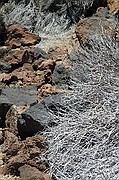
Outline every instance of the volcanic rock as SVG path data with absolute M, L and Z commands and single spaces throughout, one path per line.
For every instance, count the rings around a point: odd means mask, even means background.
M 78 24 L 77 25 L 76 29 L 76 33 L 80 43 L 83 43 L 83 45 L 87 45 L 85 44 L 88 43 L 89 38 L 90 40 L 94 40 L 95 36 L 102 35 L 114 36 L 116 33 L 115 29 L 116 25 L 115 23 L 110 20 L 105 19 L 107 18 L 102 18 L 102 19 L 97 17 L 93 17 L 91 18 L 87 18 L 80 20 Z
M 9 110 L 11 106 L 12 105 L 8 103 L 3 101 L 4 102 L 0 102 L 0 127 L 3 128 L 5 127 L 5 119 L 6 115 Z
M 52 83 L 51 72 L 52 71 L 48 69 L 48 70 L 41 71 L 37 70 L 39 71 L 33 71 L 32 67 L 31 65 L 26 63 L 26 64 L 23 65 L 23 67 L 21 67 L 15 70 L 11 73 L 9 75 L 7 74 L 4 75 L 2 79 L 2 82 L 8 85 L 12 84 L 13 85 L 16 87 L 20 85 L 21 86 L 25 86 L 33 84 L 38 85 L 36 86 L 40 87 L 44 84 L 48 83 Z
M 0 62 L 0 72 L 5 73 L 10 73 L 12 70 L 12 65 L 10 65 L 4 62 Z
M 45 52 L 45 51 L 38 47 L 37 47 L 34 52 L 34 57 L 36 60 L 40 58 L 49 59 L 51 59 L 51 56 Z
M 36 62 L 33 64 L 33 68 L 36 70 L 44 71 L 45 70 L 51 70 L 52 74 L 54 70 L 56 64 L 55 61 L 54 61 L 50 59 L 48 60 L 46 60 L 41 62 L 41 60 L 34 61 Z
M 6 46 L 1 46 L 0 49 L 0 58 L 4 57 L 4 55 L 5 55 L 9 52 L 11 48 L 10 48 Z
M 44 142 L 44 137 L 39 135 L 27 138 L 23 141 L 19 141 L 18 137 L 17 137 L 12 133 L 7 130 L 4 130 L 4 142 L 2 145 L 2 151 L 4 154 L 3 160 L 5 164 L 4 167 L 4 173 L 7 174 L 11 174 L 18 175 L 18 168 L 26 164 L 28 164 L 39 169 L 40 170 L 47 170 L 45 169 L 49 166 L 48 165 L 45 159 L 44 160 L 40 158 L 41 154 L 45 152 L 47 148 Z M 36 156 L 37 158 L 37 159 L 35 158 Z
M 65 103 L 67 103 L 62 100 L 63 99 L 61 95 L 57 94 L 55 95 L 49 96 L 45 98 L 42 102 L 31 107 L 25 111 L 21 114 L 21 118 L 18 121 L 18 129 L 20 125 L 21 133 L 22 134 L 26 133 L 30 133 L 29 134 L 33 132 L 33 129 L 31 124 L 39 124 L 39 126 L 42 126 L 42 129 L 39 129 L 39 131 L 42 130 L 43 130 L 50 126 L 55 126 L 56 124 L 56 119 L 54 119 L 54 114 L 58 115 L 57 114 L 61 111 L 63 116 L 64 107 Z M 36 129 L 38 132 L 38 127 L 37 126 Z M 31 129 L 30 127 L 31 125 Z M 35 131 L 35 128 L 34 129 Z M 29 129 L 29 132 L 28 131 Z
M 46 84 L 44 85 L 40 88 L 38 89 L 38 93 L 39 99 L 44 98 L 42 97 L 46 97 L 50 95 L 56 94 L 61 92 L 61 90 L 55 87 L 50 84 Z
M 40 171 L 36 168 L 32 167 L 29 165 L 25 165 L 19 168 L 20 174 L 21 179 L 24 180 L 51 180 L 51 178 L 46 174 Z
M 17 48 L 21 46 L 28 46 L 38 44 L 36 43 L 40 42 L 41 38 L 37 35 L 33 34 L 34 33 L 28 32 L 28 30 L 26 28 L 19 24 L 11 24 L 13 25 L 9 25 L 7 31 L 7 36 L 6 45 L 11 47 L 12 48 Z
M 18 106 L 31 105 L 37 102 L 37 87 L 33 86 L 27 86 L 29 87 L 19 88 L 12 88 L 6 87 L 2 89 L 2 92 L 0 98 L 0 104 L 4 104 L 2 103 L 9 105 L 14 105 Z
M 13 66 L 18 64 L 21 65 L 24 63 L 29 62 L 29 54 L 27 50 L 21 49 L 17 49 L 9 51 L 9 53 L 8 53 L 3 57 L 2 61 L 8 63 L 10 66 L 10 64 L 13 65 Z

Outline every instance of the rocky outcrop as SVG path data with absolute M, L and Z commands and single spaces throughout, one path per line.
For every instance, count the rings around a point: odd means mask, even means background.
M 39 135 L 45 129 L 52 126 L 55 126 L 56 124 L 51 116 L 48 112 L 49 107 L 56 113 L 53 103 L 54 99 L 50 104 L 51 99 L 46 99 L 44 102 L 44 97 L 53 96 L 54 94 L 55 104 L 58 98 L 56 94 L 63 93 L 61 87 L 58 87 L 60 85 L 59 81 L 67 76 L 67 73 L 65 75 L 65 68 L 67 72 L 72 66 L 68 56 L 68 52 L 66 48 L 62 50 L 63 49 L 58 48 L 50 50 L 46 52 L 37 46 L 33 46 L 37 41 L 38 36 L 31 33 L 27 32 L 26 28 L 23 27 L 18 24 L 13 24 L 8 27 L 7 35 L 6 46 L 0 47 L 0 127 L 4 129 L 2 129 L 1 138 L 3 157 L 3 173 L 8 174 L 15 175 L 23 179 L 29 179 L 40 178 L 44 180 L 50 180 L 50 177 L 44 173 L 48 167 L 48 163 L 44 155 L 47 149 L 47 145 L 44 137 Z M 27 40 L 29 34 L 29 39 L 32 35 L 32 38 L 36 37 L 33 42 L 31 38 L 31 44 L 27 43 L 23 43 Z M 54 77 L 57 73 L 58 70 L 57 81 L 56 83 L 53 82 Z M 58 71 L 59 66 L 64 66 L 60 70 Z M 31 171 L 33 176 L 28 177 Z M 59 85 L 56 87 L 53 85 Z
M 47 161 L 40 158 L 43 152 L 44 153 L 46 150 L 46 146 L 44 142 L 44 137 L 39 135 L 27 138 L 27 139 L 23 141 L 19 141 L 19 140 L 14 134 L 7 130 L 5 130 L 4 133 L 4 142 L 2 146 L 2 151 L 4 154 L 4 155 L 3 159 L 5 164 L 4 169 L 4 173 L 7 174 L 13 174 L 17 175 L 19 174 L 18 169 L 22 166 L 26 164 L 33 166 L 31 167 L 35 167 L 38 169 L 42 171 L 44 171 L 46 170 L 48 166 Z M 39 158 L 36 161 L 35 157 Z
M 7 29 L 7 39 L 5 44 L 8 46 L 10 46 L 12 48 L 17 48 L 23 46 L 28 46 L 38 44 L 36 43 L 40 42 L 41 38 L 39 36 L 28 31 L 26 28 L 19 24 L 11 24 L 13 25 L 9 25 Z

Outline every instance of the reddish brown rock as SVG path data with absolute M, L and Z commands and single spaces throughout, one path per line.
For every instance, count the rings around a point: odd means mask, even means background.
M 4 144 L 2 146 L 2 151 L 5 155 L 3 159 L 5 163 L 13 156 L 17 155 L 17 154 L 19 150 L 21 145 L 19 141 L 18 142 L 18 137 L 17 137 L 11 132 L 7 130 L 5 130 L 3 131 L 4 137 Z
M 62 91 L 61 89 L 57 88 L 56 87 L 51 85 L 52 84 L 47 84 L 43 85 L 39 90 L 38 88 L 38 99 L 41 100 L 42 100 L 43 97 L 47 97 L 47 96 L 59 93 L 63 92 Z
M 38 69 L 41 65 L 41 64 L 44 60 L 45 59 L 41 58 L 37 60 L 32 64 L 34 70 L 37 71 Z
M 17 49 L 9 51 L 9 53 L 4 56 L 2 60 L 2 61 L 7 63 L 10 64 L 15 64 L 13 65 L 18 64 L 22 64 L 28 62 L 29 62 L 29 52 L 26 50 Z
M 11 84 L 15 86 L 15 87 L 20 86 L 25 86 L 29 85 L 34 84 L 40 87 L 44 84 L 49 83 L 53 82 L 52 81 L 51 74 L 52 74 L 50 70 L 38 71 L 33 71 L 30 65 L 28 67 L 28 64 L 25 64 L 24 66 L 20 68 L 15 70 L 11 73 L 9 74 L 5 74 L 3 78 L 2 77 L 2 82 L 5 84 L 9 85 Z
M 4 174 L 6 174 L 17 175 L 18 173 L 18 168 L 22 166 L 26 163 L 27 163 L 27 157 L 24 156 L 26 155 L 20 156 L 22 155 L 17 155 L 12 157 L 6 162 L 8 163 L 4 165 Z
M 28 46 L 38 44 L 36 43 L 40 42 L 41 38 L 37 35 L 33 34 L 34 33 L 28 32 L 28 30 L 26 28 L 19 24 L 11 24 L 13 25 L 9 25 L 7 31 L 7 36 L 6 45 L 11 47 L 12 48 L 17 48 L 21 46 Z
M 24 180 L 51 180 L 51 178 L 46 174 L 42 172 L 35 168 L 28 165 L 25 165 L 19 168 L 20 174 L 21 179 Z
M 17 123 L 18 117 L 18 113 L 16 108 L 12 106 L 9 111 L 8 111 L 6 115 L 6 119 L 5 124 L 6 122 L 6 127 L 10 129 L 10 130 L 14 135 L 18 135 Z
M 44 71 L 44 70 L 48 70 L 48 69 L 52 71 L 50 72 L 53 72 L 56 64 L 55 61 L 54 61 L 50 59 L 48 60 L 44 60 L 44 62 L 41 58 L 41 60 L 35 61 L 34 66 L 36 71 L 37 70 Z
M 7 174 L 11 174 L 16 175 L 18 172 L 18 168 L 24 165 L 25 164 L 27 164 L 37 168 L 43 171 L 47 169 L 48 165 L 48 164 L 45 159 L 40 159 L 41 154 L 46 152 L 47 149 L 46 146 L 44 139 L 44 137 L 39 135 L 27 138 L 26 139 L 26 140 L 21 141 L 11 132 L 8 131 L 10 130 L 4 130 L 4 143 L 2 146 L 2 152 L 4 153 L 3 160 L 5 164 L 4 167 L 4 173 Z M 39 157 L 39 159 L 36 159 L 36 157 Z

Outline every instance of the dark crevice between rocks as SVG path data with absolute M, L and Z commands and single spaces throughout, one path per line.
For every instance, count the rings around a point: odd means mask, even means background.
M 18 69 L 23 66 L 24 63 L 14 64 L 8 64 L 4 62 L 0 62 L 0 71 L 3 73 L 7 73 L 8 74 L 13 72 L 14 70 Z
M 43 126 L 39 124 L 39 122 L 34 121 L 34 119 L 30 116 L 26 114 L 23 113 L 21 116 L 21 118 L 19 118 L 17 126 L 19 135 L 21 139 L 21 140 L 25 140 L 27 137 L 31 137 L 38 133 L 40 130 L 40 132 L 43 131 L 44 127 Z
M 5 45 L 5 41 L 7 37 L 6 29 L 3 16 L 0 14 L 0 46 L 4 46 Z
M 0 105 L 0 128 L 5 128 L 6 127 L 5 123 L 6 117 L 6 115 L 9 110 L 11 106 L 10 104 L 3 103 L 1 104 Z
M 85 13 L 85 17 L 89 17 L 96 13 L 97 8 L 102 7 L 107 7 L 107 0 L 94 0 L 92 6 L 89 8 L 85 8 L 87 9 Z

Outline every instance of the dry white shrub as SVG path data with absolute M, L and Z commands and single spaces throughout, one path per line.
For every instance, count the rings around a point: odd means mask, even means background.
M 31 31 L 38 33 L 44 32 L 47 34 L 51 33 L 50 34 L 54 35 L 55 33 L 59 34 L 58 33 L 62 32 L 70 27 L 71 23 L 71 19 L 75 21 L 75 16 L 79 17 L 78 18 L 78 20 L 85 10 L 85 8 L 87 8 L 91 6 L 93 2 L 93 0 L 77 0 L 63 1 L 49 0 L 39 0 L 41 1 L 35 0 L 18 0 L 20 1 L 15 0 L 11 0 L 3 6 L 0 11 L 4 15 L 5 21 L 7 25 L 11 23 L 17 23 L 15 22 L 22 24 Z M 54 9 L 59 8 L 59 11 Z M 69 12 L 67 12 L 67 9 L 69 9 Z M 14 2 L 19 2 L 18 4 Z
M 59 97 L 54 104 L 55 108 L 49 110 L 51 118 L 53 118 L 57 125 L 53 127 L 49 127 L 45 133 L 49 144 L 48 158 L 50 166 L 49 173 L 53 175 L 54 179 L 61 180 L 115 180 L 119 179 L 119 51 L 113 38 L 102 36 L 97 36 L 91 41 L 90 39 L 88 47 L 79 46 L 77 49 L 77 54 L 75 54 L 74 63 L 74 67 L 71 79 L 69 88 L 70 88 L 68 95 L 63 95 Z M 51 97 L 51 101 L 55 100 L 55 98 Z M 72 57 L 74 57 L 74 53 Z

